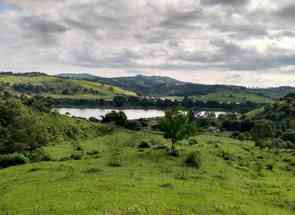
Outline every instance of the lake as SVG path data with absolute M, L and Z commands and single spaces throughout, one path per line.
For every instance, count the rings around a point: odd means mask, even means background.
M 121 109 L 123 110 L 115 109 L 110 109 L 90 108 L 85 108 L 81 109 L 75 108 L 58 108 L 57 111 L 61 114 L 71 113 L 70 114 L 71 116 L 80 117 L 89 119 L 90 117 L 94 117 L 100 120 L 102 119 L 102 116 L 104 116 L 112 111 L 123 111 L 126 115 L 129 120 L 133 120 L 143 118 L 150 118 L 163 117 L 166 113 L 162 110 L 154 110 L 150 109 L 146 110 L 142 109 Z
M 147 118 L 152 118 L 161 117 L 165 116 L 165 111 L 161 110 L 150 109 L 144 110 L 146 109 L 121 109 L 123 110 L 115 109 L 111 109 L 91 108 L 80 108 L 82 109 L 76 108 L 57 108 L 59 109 L 55 109 L 61 114 L 65 114 L 68 113 L 72 116 L 84 118 L 89 119 L 90 117 L 94 117 L 100 120 L 102 119 L 102 116 L 104 116 L 108 113 L 112 111 L 123 111 L 126 115 L 129 120 L 134 120 L 144 118 L 149 119 Z M 214 115 L 217 117 L 224 114 L 228 114 L 225 112 L 212 112 L 216 114 Z M 197 114 L 195 115 L 203 116 L 207 112 L 205 111 L 201 111 Z

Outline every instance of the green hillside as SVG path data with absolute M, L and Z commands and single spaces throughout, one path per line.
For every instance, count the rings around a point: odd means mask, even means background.
M 209 85 L 189 83 L 176 80 L 172 78 L 160 76 L 145 76 L 141 75 L 126 77 L 105 78 L 86 74 L 62 74 L 59 76 L 73 80 L 86 80 L 94 82 L 98 82 L 108 84 L 132 91 L 133 91 L 141 95 L 150 96 L 172 97 L 181 99 L 185 96 L 194 97 L 199 100 L 226 102 L 242 102 L 249 101 L 257 103 L 268 103 L 275 99 L 283 97 L 290 93 L 295 93 L 295 87 L 260 88 L 248 88 L 239 86 L 217 85 Z
M 211 101 L 230 102 L 239 103 L 247 101 L 251 101 L 257 103 L 268 103 L 272 102 L 272 99 L 254 93 L 248 92 L 241 92 L 227 91 L 223 91 L 225 92 L 210 93 L 206 95 L 202 96 L 197 96 L 194 98 L 203 101 Z
M 49 96 L 54 98 L 81 99 L 110 99 L 117 95 L 137 96 L 135 93 L 130 91 L 121 89 L 121 88 L 105 84 L 91 82 L 83 80 L 72 80 L 64 79 L 59 77 L 51 76 L 40 74 L 33 74 L 35 75 L 27 74 L 16 75 L 14 74 L 0 74 L 0 84 L 4 85 L 15 91 L 19 93 L 25 93 L 29 94 Z
M 51 111 L 46 99 L 38 97 L 25 97 L 19 98 L 5 94 L 1 95 L 0 108 L 0 214 L 20 214 L 24 215 L 45 214 L 145 214 L 149 215 L 160 214 L 200 214 L 213 215 L 217 214 L 248 215 L 275 215 L 279 214 L 290 215 L 295 213 L 295 183 L 294 179 L 295 168 L 294 149 L 276 147 L 260 148 L 253 141 L 232 139 L 227 132 L 211 133 L 202 129 L 189 138 L 177 143 L 178 156 L 172 156 L 168 152 L 170 141 L 164 138 L 162 132 L 147 127 L 138 131 L 124 129 L 112 124 L 104 124 L 63 116 Z
M 201 135 L 194 137 L 200 144 L 190 147 L 185 140 L 180 147 L 182 151 L 182 156 L 175 158 L 168 156 L 165 150 L 158 146 L 167 142 L 159 135 L 143 132 L 130 132 L 123 130 L 119 130 L 112 134 L 79 142 L 79 152 L 76 146 L 67 143 L 60 145 L 45 147 L 53 161 L 31 164 L 0 170 L 0 210 L 5 214 L 149 214 L 205 214 L 260 215 L 295 214 L 294 201 L 295 191 L 294 170 L 295 159 L 288 151 L 277 154 L 270 151 L 263 151 L 257 148 L 250 142 L 242 142 L 228 138 L 208 135 Z M 185 157 L 192 151 L 199 151 L 201 158 L 201 168 L 188 167 L 184 163 Z M 144 140 L 149 143 L 152 148 L 138 149 L 138 144 Z M 82 153 L 83 157 L 73 161 L 70 157 L 75 152 Z

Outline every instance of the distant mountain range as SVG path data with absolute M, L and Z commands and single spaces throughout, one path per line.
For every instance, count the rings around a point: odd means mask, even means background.
M 85 80 L 102 83 L 119 87 L 128 90 L 133 91 L 140 95 L 147 96 L 158 96 L 173 97 L 194 96 L 202 99 L 215 100 L 221 99 L 221 97 L 228 97 L 228 99 L 235 99 L 236 101 L 251 100 L 255 100 L 259 102 L 266 103 L 273 99 L 277 99 L 285 96 L 291 93 L 295 93 L 295 88 L 293 87 L 261 88 L 248 88 L 240 86 L 218 85 L 208 85 L 183 82 L 169 77 L 157 76 L 148 76 L 140 75 L 128 77 L 120 77 L 108 78 L 100 77 L 88 74 L 60 74 L 59 77 L 70 79 Z

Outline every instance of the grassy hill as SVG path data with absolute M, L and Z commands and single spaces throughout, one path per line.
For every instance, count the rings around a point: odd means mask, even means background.
M 45 102 L 39 98 L 18 98 L 4 94 L 0 98 L 0 214 L 20 214 L 24 215 L 43 214 L 141 214 L 153 215 L 158 214 L 193 214 L 260 215 L 295 214 L 295 183 L 294 179 L 295 168 L 294 150 L 277 148 L 269 149 L 260 149 L 251 141 L 241 141 L 227 137 L 226 133 L 213 134 L 204 132 L 199 133 L 189 139 L 179 142 L 177 148 L 180 154 L 177 158 L 166 153 L 170 143 L 159 131 L 149 130 L 132 131 L 114 126 L 63 116 L 48 110 Z
M 294 214 L 295 210 L 294 198 L 295 194 L 294 167 L 295 161 L 291 152 L 285 151 L 278 153 L 261 150 L 255 147 L 252 142 L 242 142 L 224 137 L 217 137 L 205 134 L 194 137 L 200 144 L 191 146 L 185 140 L 180 147 L 182 152 L 180 157 L 169 157 L 166 151 L 158 146 L 168 144 L 160 135 L 144 132 L 131 132 L 120 129 L 111 134 L 79 142 L 79 152 L 77 146 L 70 143 L 46 147 L 46 151 L 50 154 L 52 161 L 31 164 L 0 170 L 0 210 L 5 214 L 142 214 L 194 214 L 261 215 Z M 192 151 L 200 152 L 200 168 L 189 167 L 184 164 L 185 157 Z M 83 157 L 75 161 L 69 157 L 75 152 L 83 153 Z M 150 144 L 151 148 L 139 149 L 138 145 L 144 140 Z
M 217 101 L 227 103 L 225 102 L 238 103 L 242 103 L 246 101 L 251 101 L 251 102 L 264 104 L 273 102 L 274 101 L 270 98 L 258 95 L 254 93 L 248 92 L 223 91 L 221 92 L 211 93 L 204 95 L 193 96 L 189 97 L 194 100 L 203 101 Z M 166 98 L 168 98 L 173 100 L 177 100 L 181 101 L 185 97 L 177 96 L 170 96 Z
M 260 89 L 254 89 L 238 86 L 216 85 L 210 85 L 196 84 L 179 81 L 168 77 L 156 76 L 145 76 L 141 75 L 130 77 L 124 77 L 104 78 L 86 74 L 63 74 L 59 76 L 74 80 L 86 80 L 94 82 L 99 82 L 115 86 L 135 92 L 141 95 L 149 96 L 176 97 L 181 99 L 185 96 L 192 96 L 199 100 L 229 102 L 241 102 L 250 101 L 258 103 L 268 103 L 275 99 L 285 96 L 290 93 L 295 93 L 295 88 L 291 87 L 284 87 Z
M 240 103 L 246 101 L 251 101 L 257 103 L 268 103 L 272 102 L 272 99 L 262 96 L 258 95 L 254 93 L 246 92 L 239 92 L 227 91 L 223 91 L 225 92 L 210 93 L 206 95 L 202 96 L 198 96 L 194 98 L 203 101 L 214 101 L 229 102 Z
M 79 99 L 110 99 L 117 95 L 137 96 L 134 92 L 122 89 L 118 87 L 96 82 L 92 82 L 84 80 L 71 80 L 65 79 L 58 77 L 41 74 L 22 74 L 18 75 L 14 74 L 0 74 L 0 84 L 5 85 L 10 89 L 16 92 L 21 93 L 25 93 L 29 94 L 49 96 L 54 98 Z

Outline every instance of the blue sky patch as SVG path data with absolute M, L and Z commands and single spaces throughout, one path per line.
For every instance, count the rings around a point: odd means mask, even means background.
M 10 5 L 5 3 L 1 3 L 0 1 L 0 13 L 2 13 L 8 10 L 10 10 L 14 8 Z

